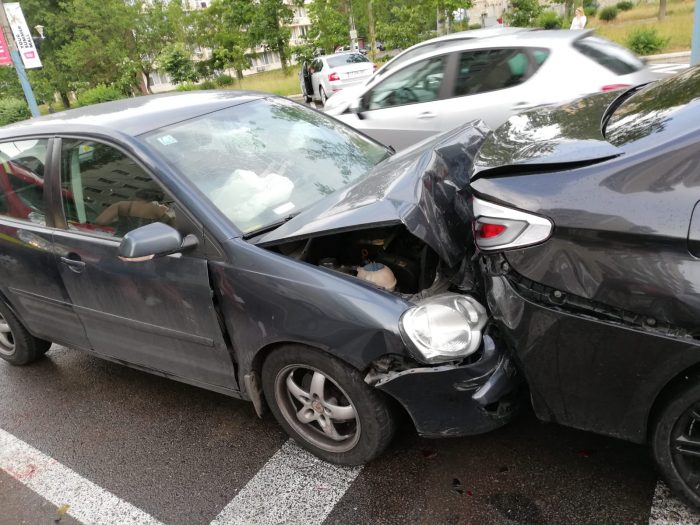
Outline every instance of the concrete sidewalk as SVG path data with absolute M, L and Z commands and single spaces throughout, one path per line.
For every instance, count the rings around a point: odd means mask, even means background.
M 691 52 L 689 51 L 682 51 L 673 53 L 659 54 L 640 57 L 646 60 L 650 64 L 662 64 L 666 63 L 689 64 Z

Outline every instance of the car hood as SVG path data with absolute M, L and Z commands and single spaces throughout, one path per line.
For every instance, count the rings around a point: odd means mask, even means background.
M 336 115 L 343 113 L 353 101 L 359 98 L 362 94 L 366 84 L 364 84 L 344 88 L 330 96 L 326 102 L 323 109 L 327 114 Z
M 366 175 L 347 187 L 327 196 L 273 231 L 250 240 L 255 244 L 267 246 L 293 240 L 341 232 L 403 223 L 410 232 L 425 242 L 450 266 L 459 265 L 466 252 L 469 224 L 459 216 L 455 202 L 457 192 L 467 186 L 474 156 L 490 131 L 482 122 L 472 122 L 418 144 L 393 156 L 377 165 Z
M 585 97 L 561 106 L 546 106 L 513 116 L 487 138 L 475 158 L 472 169 L 471 178 L 491 175 L 524 173 L 546 169 L 564 169 L 598 162 L 623 154 L 622 150 L 606 141 L 602 131 L 601 121 L 606 109 L 623 92 L 613 91 Z

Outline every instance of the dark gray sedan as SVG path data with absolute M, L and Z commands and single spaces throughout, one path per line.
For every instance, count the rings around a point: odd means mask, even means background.
M 110 360 L 251 401 L 260 415 L 268 406 L 285 430 L 307 449 L 330 461 L 359 465 L 379 454 L 390 442 L 399 413 L 407 412 L 421 435 L 442 436 L 484 432 L 504 424 L 510 417 L 516 375 L 492 334 L 484 307 L 465 293 L 475 286 L 474 264 L 467 253 L 468 226 L 455 209 L 455 194 L 468 180 L 468 167 L 486 131 L 478 127 L 459 129 L 416 149 L 392 156 L 388 149 L 330 118 L 281 98 L 246 93 L 204 92 L 131 99 L 70 111 L 3 128 L 0 138 L 0 357 L 19 366 L 40 358 L 55 341 Z

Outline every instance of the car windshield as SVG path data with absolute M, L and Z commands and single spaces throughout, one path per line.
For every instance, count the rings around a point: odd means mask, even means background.
M 654 83 L 634 94 L 617 107 L 608 120 L 604 130 L 605 138 L 617 147 L 662 133 L 676 135 L 695 128 L 697 113 L 677 111 L 695 100 L 700 100 L 700 67 L 696 67 L 668 79 Z
M 330 118 L 312 110 L 282 99 L 261 99 L 210 113 L 194 119 L 161 128 L 143 137 L 172 167 L 185 176 L 225 214 L 243 233 L 248 234 L 278 223 L 365 175 L 374 166 L 390 154 L 387 149 Z
M 362 54 L 354 53 L 340 55 L 327 57 L 326 61 L 327 60 L 329 67 L 333 68 L 342 66 L 348 64 L 368 62 L 370 61 Z

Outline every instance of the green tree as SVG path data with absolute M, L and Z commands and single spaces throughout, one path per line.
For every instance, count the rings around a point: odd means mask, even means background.
M 73 24 L 64 13 L 59 0 L 22 0 L 22 7 L 29 26 L 34 28 L 37 24 L 44 26 L 45 39 L 41 41 L 39 51 L 42 61 L 43 67 L 39 69 L 28 70 L 28 74 L 36 95 L 41 96 L 36 90 L 40 86 L 48 102 L 53 93 L 59 93 L 63 103 L 66 108 L 70 107 L 68 93 L 72 90 L 74 77 L 63 65 L 58 56 L 58 51 L 73 38 Z
M 235 70 L 239 79 L 242 79 L 242 71 L 251 67 L 251 61 L 247 51 L 251 44 L 249 40 L 248 29 L 252 20 L 254 9 L 254 3 L 250 0 L 214 0 L 207 9 L 196 12 L 194 17 L 195 39 L 198 45 L 212 50 L 212 56 L 206 65 L 211 70 L 224 70 L 230 68 Z
M 184 42 L 187 36 L 186 32 L 187 24 L 181 2 L 177 0 L 137 0 L 135 5 L 140 13 L 135 19 L 135 25 L 133 29 L 136 56 L 132 58 L 132 66 L 136 66 L 145 79 L 146 83 L 145 87 L 147 92 L 151 93 L 150 78 L 149 74 L 156 70 L 158 57 L 167 46 L 180 42 Z M 127 78 L 131 73 L 125 65 Z
M 349 7 L 344 0 L 314 0 L 314 2 L 308 5 L 309 16 L 312 24 L 310 29 L 307 33 L 307 39 L 314 43 L 315 47 L 322 49 L 326 53 L 332 53 L 336 47 L 349 41 Z
M 537 17 L 540 15 L 542 9 L 538 1 L 539 0 L 510 0 L 510 8 L 505 12 L 504 17 L 508 25 L 519 27 L 531 27 L 536 24 Z
M 140 14 L 139 4 L 132 4 L 119 0 L 63 0 L 60 5 L 72 28 L 72 38 L 58 49 L 56 55 L 59 62 L 74 79 L 82 81 L 90 86 L 101 84 L 109 85 L 128 75 L 127 85 L 139 86 L 141 80 L 134 70 L 134 63 L 140 59 L 133 30 L 137 25 Z
M 179 43 L 167 46 L 162 52 L 158 58 L 160 64 L 164 71 L 168 73 L 174 83 L 193 82 L 198 80 L 191 54 L 191 53 L 184 45 Z
M 293 13 L 289 6 L 283 3 L 283 0 L 259 0 L 255 6 L 248 34 L 251 46 L 259 46 L 276 51 L 279 55 L 283 71 L 287 69 L 289 57 L 289 41 L 291 34 L 288 24 L 292 21 Z

